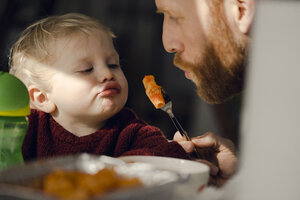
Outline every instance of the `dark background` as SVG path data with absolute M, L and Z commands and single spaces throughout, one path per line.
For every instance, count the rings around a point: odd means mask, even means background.
M 170 140 L 176 131 L 167 115 L 162 110 L 156 110 L 146 96 L 142 82 L 144 75 L 149 74 L 153 74 L 156 78 L 157 83 L 166 89 L 173 101 L 173 110 L 178 119 L 191 136 L 201 135 L 207 131 L 212 131 L 222 136 L 233 140 L 236 145 L 238 145 L 239 118 L 241 97 L 236 97 L 225 104 L 217 105 L 209 105 L 203 102 L 196 94 L 195 86 L 190 81 L 186 80 L 183 73 L 178 69 L 173 66 L 173 55 L 166 53 L 162 45 L 161 35 L 162 33 L 162 22 L 163 16 L 156 14 L 156 9 L 154 0 L 0 0 L 0 70 L 4 71 L 8 71 L 7 64 L 9 49 L 20 33 L 27 26 L 41 18 L 51 15 L 68 13 L 69 12 L 77 12 L 85 14 L 98 19 L 105 25 L 109 27 L 116 35 L 115 46 L 120 56 L 121 63 L 124 72 L 128 80 L 129 88 L 129 96 L 127 105 L 134 109 L 141 118 L 150 124 L 160 127 Z

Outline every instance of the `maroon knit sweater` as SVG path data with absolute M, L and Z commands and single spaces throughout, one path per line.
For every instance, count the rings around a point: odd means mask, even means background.
M 73 154 L 83 152 L 101 155 L 106 155 L 114 157 L 129 155 L 148 155 L 163 156 L 189 159 L 188 156 L 180 145 L 175 142 L 169 142 L 158 128 L 149 125 L 137 118 L 133 111 L 129 108 L 125 108 L 116 115 L 107 121 L 106 125 L 96 132 L 86 136 L 78 137 L 67 131 L 52 118 L 50 114 L 35 110 L 31 110 L 31 114 L 29 117 L 29 127 L 22 146 L 24 160 L 36 159 L 61 155 Z

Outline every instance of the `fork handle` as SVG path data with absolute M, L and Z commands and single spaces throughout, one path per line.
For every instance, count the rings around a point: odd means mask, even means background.
M 171 119 L 176 128 L 180 133 L 183 136 L 189 141 L 191 141 L 191 140 L 187 133 L 182 127 L 180 123 L 179 123 L 177 119 L 174 115 L 169 117 L 171 118 Z M 201 158 L 202 157 L 196 147 L 195 146 L 194 151 L 195 153 L 197 158 Z
M 175 116 L 170 116 L 171 119 L 173 123 L 176 128 L 180 133 L 182 136 L 186 137 L 186 139 L 190 141 L 191 140 L 189 136 L 188 136 L 186 131 L 182 128 L 181 124 L 180 124 Z

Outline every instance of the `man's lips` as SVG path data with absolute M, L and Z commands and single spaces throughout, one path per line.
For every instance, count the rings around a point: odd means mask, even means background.
M 184 71 L 185 75 L 186 78 L 190 80 L 192 80 L 193 77 L 191 76 L 193 76 L 191 72 L 187 71 L 190 67 L 187 67 L 192 65 L 187 62 L 182 58 L 182 54 L 180 53 L 176 53 L 174 59 L 174 65 L 183 71 Z
M 104 87 L 100 93 L 98 94 L 102 97 L 112 96 L 120 93 L 121 89 L 120 83 L 119 85 L 117 82 L 108 82 Z

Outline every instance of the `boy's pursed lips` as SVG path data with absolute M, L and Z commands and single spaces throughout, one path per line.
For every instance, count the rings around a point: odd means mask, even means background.
M 107 82 L 102 89 L 98 94 L 102 97 L 116 95 L 114 94 L 119 94 L 121 90 L 121 88 L 120 84 L 114 81 L 109 81 L 111 82 Z

